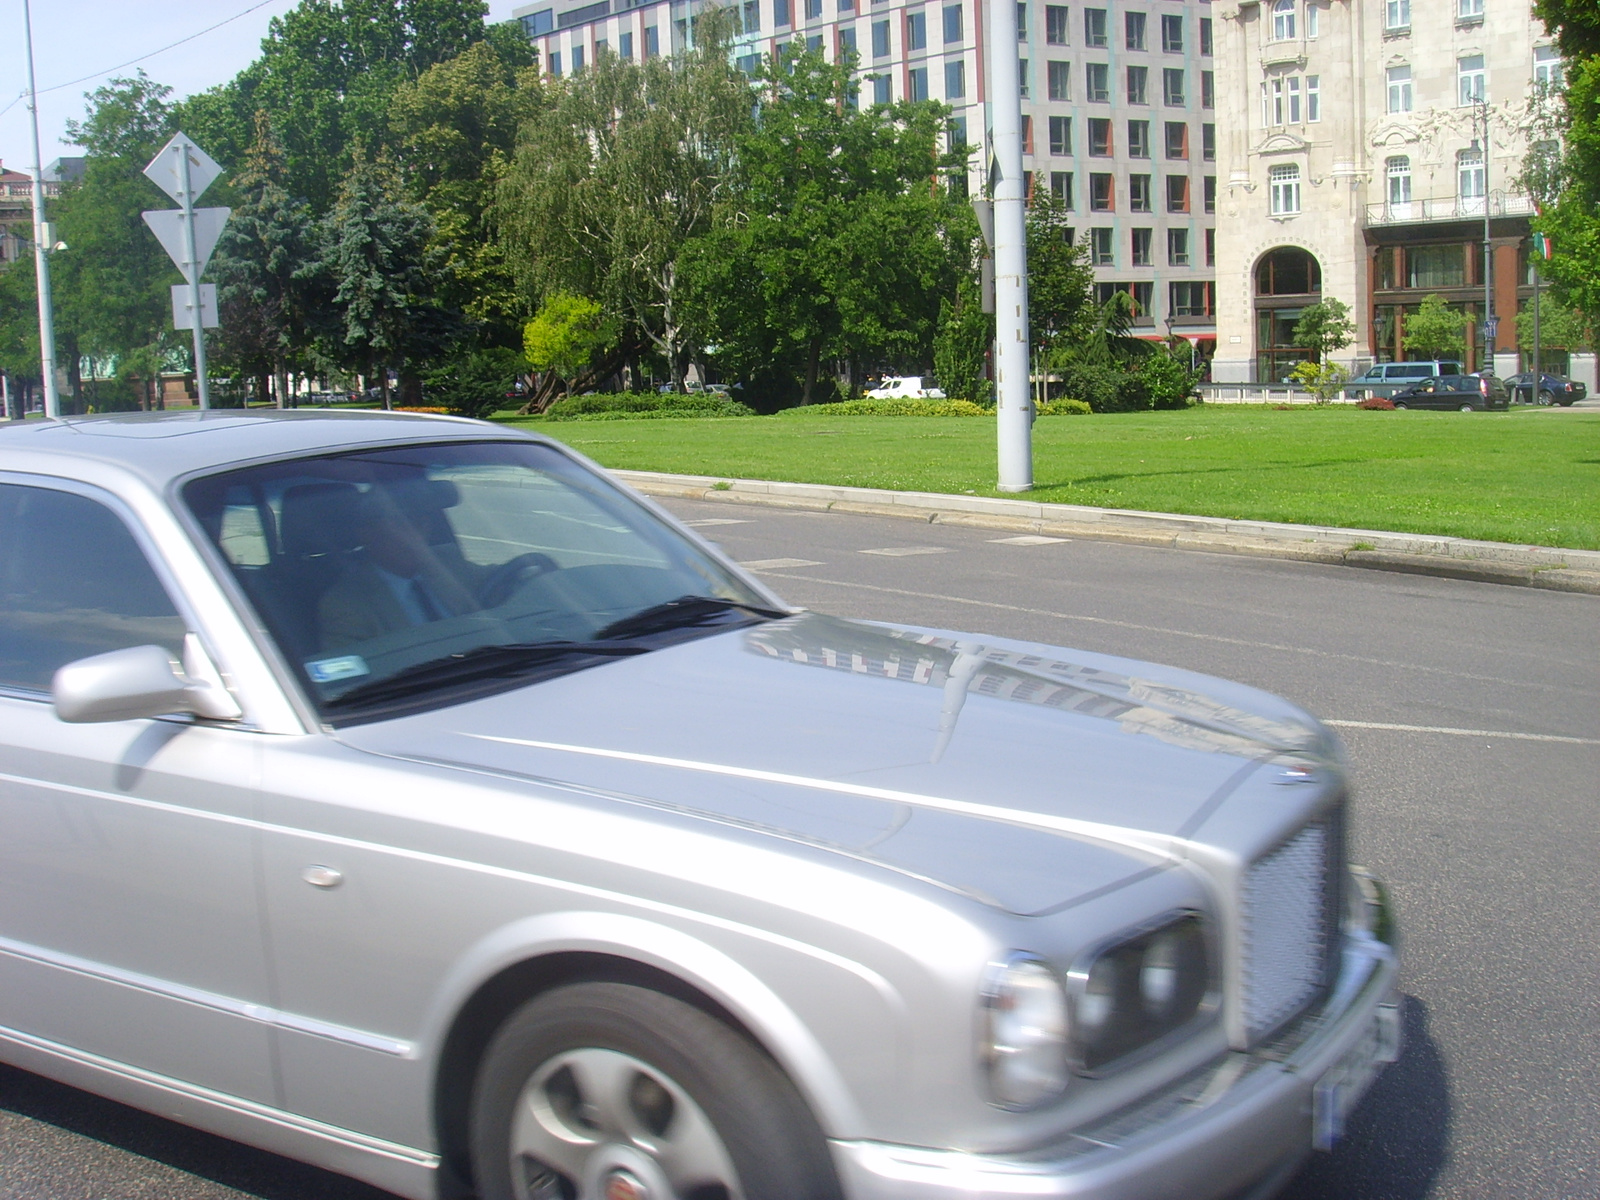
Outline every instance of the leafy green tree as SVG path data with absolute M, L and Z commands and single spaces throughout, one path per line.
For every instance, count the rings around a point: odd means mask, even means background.
M 1319 361 L 1324 360 L 1331 354 L 1347 347 L 1353 342 L 1356 330 L 1347 305 L 1339 299 L 1330 297 L 1304 308 L 1293 332 L 1295 345 L 1316 350 Z
M 431 299 L 428 251 L 434 227 L 426 210 L 403 198 L 393 165 L 359 156 L 343 184 L 337 204 L 323 223 L 323 266 L 334 290 L 333 303 L 340 319 L 333 336 L 334 353 L 348 364 L 378 375 L 385 408 L 391 407 L 388 368 L 401 368 L 435 353 L 461 331 Z
M 424 375 L 428 399 L 457 415 L 475 419 L 487 418 L 503 406 L 508 391 L 518 376 L 521 361 L 516 352 L 502 347 L 460 349 Z
M 1545 297 L 1540 306 L 1539 341 L 1541 349 L 1579 349 L 1591 347 L 1594 343 L 1593 329 L 1589 320 L 1580 312 Z M 1516 317 L 1518 344 L 1522 350 L 1531 352 L 1534 346 L 1534 311 L 1531 302 Z
M 1319 404 L 1329 404 L 1336 398 L 1350 377 L 1349 371 L 1337 363 L 1302 361 L 1290 373 L 1289 378 L 1314 394 Z
M 1063 202 L 1044 189 L 1036 193 L 1027 215 L 1028 285 L 1030 335 L 1035 355 L 1041 355 L 1058 346 L 1081 341 L 1093 330 L 1099 316 L 1093 296 L 1094 274 L 1088 263 L 1086 243 L 1077 245 L 1072 239 L 1070 217 Z
M 493 219 L 528 309 L 559 290 L 592 297 L 623 324 L 612 370 L 647 346 L 664 358 L 680 391 L 692 342 L 684 321 L 682 262 L 686 245 L 711 228 L 714 209 L 728 184 L 737 136 L 750 124 L 752 98 L 748 80 L 730 64 L 727 51 L 727 12 L 712 9 L 698 16 L 694 48 L 671 60 L 659 56 L 635 63 L 604 52 L 590 68 L 553 89 L 549 105 L 524 123 L 514 161 L 498 189 Z
M 880 361 L 916 366 L 930 359 L 942 298 L 955 292 L 957 260 L 945 236 L 953 201 L 935 182 L 942 163 L 937 147 L 947 110 L 930 102 L 858 108 L 850 63 L 829 64 L 818 51 L 769 59 L 757 76 L 761 91 L 759 117 L 739 138 L 736 175 L 714 231 L 702 238 L 695 255 L 695 317 L 728 360 L 744 367 L 765 356 L 799 367 L 802 404 L 812 401 L 823 360 Z
M 524 357 L 536 371 L 549 373 L 564 391 L 570 391 L 573 381 L 593 382 L 593 362 L 616 342 L 619 323 L 613 318 L 607 318 L 598 302 L 566 292 L 557 292 L 550 296 L 524 330 Z M 557 395 L 554 387 L 541 387 L 528 407 L 528 411 L 543 411 Z
M 1431 294 L 1424 298 L 1417 310 L 1406 314 L 1404 324 L 1403 348 L 1409 353 L 1423 359 L 1447 358 L 1462 355 L 1465 346 L 1464 333 L 1465 318 L 1462 313 L 1451 308 L 1440 295 Z

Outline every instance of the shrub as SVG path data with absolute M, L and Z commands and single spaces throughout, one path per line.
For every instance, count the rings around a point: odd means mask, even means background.
M 480 419 L 491 415 L 506 403 L 506 394 L 516 379 L 521 365 L 520 357 L 513 351 L 502 348 L 484 348 L 457 353 L 424 376 L 427 397 L 437 402 L 454 415 Z
M 1199 375 L 1186 364 L 1168 352 L 1159 352 L 1143 358 L 1135 366 L 1135 371 L 1147 389 L 1149 407 L 1160 410 L 1182 409 L 1189 405 Z
M 566 398 L 552 403 L 543 418 L 552 421 L 716 417 L 742 417 L 755 415 L 754 410 L 734 400 L 708 393 L 680 394 L 634 393 L 584 395 Z
M 830 416 L 961 417 L 993 415 L 993 410 L 964 399 L 930 399 L 893 398 L 851 400 L 820 406 L 811 406 L 783 410 L 786 415 L 821 411 Z
M 1066 398 L 1053 400 L 1048 400 L 1036 405 L 1036 413 L 1040 416 L 1079 415 L 1088 415 L 1093 411 L 1089 404 L 1081 400 Z
M 1372 396 L 1362 400 L 1355 406 L 1361 409 L 1383 411 L 1393 411 L 1395 407 L 1392 401 L 1385 397 Z
M 1067 396 L 1087 404 L 1094 413 L 1124 411 L 1123 398 L 1123 385 L 1128 376 L 1115 368 L 1096 364 L 1076 363 L 1067 366 L 1060 372 L 1064 391 Z

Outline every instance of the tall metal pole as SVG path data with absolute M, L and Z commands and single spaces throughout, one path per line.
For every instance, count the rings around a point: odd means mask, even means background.
M 1486 364 L 1479 364 L 1479 370 L 1493 370 L 1494 362 L 1494 322 L 1492 284 L 1492 255 L 1490 225 L 1489 167 L 1490 153 L 1490 131 L 1489 108 L 1486 96 L 1480 95 L 1479 102 L 1483 115 L 1484 136 L 1482 161 L 1483 169 L 1484 231 L 1484 320 L 1483 324 Z
M 60 402 L 56 379 L 53 307 L 46 235 L 38 114 L 31 31 L 31 13 L 29 0 L 23 0 L 28 84 L 33 146 L 32 189 L 33 238 L 36 271 L 42 377 L 46 418 L 60 418 Z
M 209 390 L 206 367 L 200 269 L 196 247 L 194 224 L 195 219 L 191 178 L 191 166 L 187 140 L 179 139 L 174 148 L 180 159 L 179 176 L 181 183 L 180 201 L 182 206 L 185 261 L 183 271 L 189 285 L 189 307 L 193 317 L 194 362 L 199 406 L 202 410 L 210 409 Z
M 1529 400 L 1537 405 L 1542 388 L 1540 305 L 1541 277 L 1539 271 L 1539 260 L 1542 255 L 1542 243 L 1536 242 L 1530 255 L 1530 263 L 1533 275 L 1533 387 Z
M 1031 438 L 1032 408 L 1030 394 L 1025 202 L 1022 160 L 1022 118 L 1015 0 L 986 0 L 988 11 L 991 152 L 997 169 L 993 174 L 996 323 L 995 356 L 999 491 L 1024 492 L 1033 486 Z

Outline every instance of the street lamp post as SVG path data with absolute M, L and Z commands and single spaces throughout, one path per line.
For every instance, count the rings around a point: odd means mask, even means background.
M 1493 308 L 1489 178 L 1490 148 L 1490 110 L 1486 95 L 1479 93 L 1477 107 L 1482 112 L 1483 128 L 1482 156 L 1483 182 L 1484 230 L 1483 234 L 1484 318 L 1483 327 L 1486 364 L 1479 364 L 1480 371 L 1486 368 L 1492 372 L 1494 363 L 1494 340 L 1497 324 Z
M 1023 493 L 1033 486 L 1028 305 L 1024 180 L 1023 175 L 1021 94 L 1016 5 L 1010 0 L 989 0 L 986 23 L 989 46 L 991 180 L 993 184 L 996 333 L 994 350 L 998 447 L 998 491 Z
M 51 238 L 45 219 L 36 86 L 35 82 L 31 30 L 31 10 L 29 0 L 24 0 L 24 13 L 28 87 L 33 149 L 32 194 L 33 236 L 36 273 L 42 380 L 46 418 L 60 417 L 60 401 L 56 379 L 53 307 L 48 256 Z

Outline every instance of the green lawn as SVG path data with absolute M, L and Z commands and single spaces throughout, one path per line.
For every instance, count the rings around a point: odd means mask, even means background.
M 1425 533 L 1600 550 L 1600 414 L 1521 410 L 1500 414 L 1360 411 L 1346 406 L 1284 410 L 1229 405 L 1160 413 L 1040 418 L 1034 426 L 1035 499 L 1098 506 Z M 553 422 L 518 420 L 584 452 L 610 468 L 995 496 L 995 425 L 991 419 L 830 417 L 824 407 L 766 418 Z

